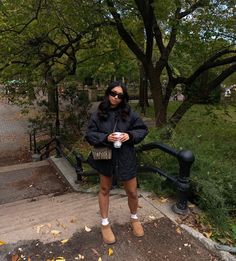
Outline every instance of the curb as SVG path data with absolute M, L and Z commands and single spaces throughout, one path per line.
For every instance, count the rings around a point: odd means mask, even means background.
M 227 261 L 236 261 L 236 257 L 235 257 L 231 254 L 225 251 L 217 251 L 216 247 L 217 243 L 216 243 L 212 240 L 208 238 L 207 238 L 199 232 L 188 226 L 183 224 L 181 224 L 180 227 L 200 242 L 208 249 L 214 252 L 218 257 L 222 258 L 222 260 Z

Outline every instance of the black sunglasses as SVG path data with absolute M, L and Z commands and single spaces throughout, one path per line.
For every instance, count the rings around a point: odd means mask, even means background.
M 116 97 L 116 95 L 119 99 L 123 99 L 124 98 L 124 94 L 122 93 L 117 93 L 113 91 L 109 91 L 111 92 L 109 93 L 112 97 Z

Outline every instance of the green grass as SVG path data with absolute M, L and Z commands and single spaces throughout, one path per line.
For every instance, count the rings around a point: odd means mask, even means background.
M 193 194 L 193 198 L 200 208 L 205 211 L 207 217 L 215 228 L 215 234 L 212 236 L 221 235 L 227 233 L 231 235 L 231 239 L 235 242 L 236 234 L 235 226 L 236 208 L 236 108 L 232 106 L 225 107 L 221 105 L 214 106 L 210 105 L 194 105 L 184 116 L 173 132 L 173 136 L 167 143 L 178 150 L 183 149 L 191 150 L 195 156 L 195 161 L 192 167 L 191 176 Z M 153 153 L 148 156 L 145 156 L 143 160 L 150 161 L 150 164 L 156 164 L 168 172 L 173 173 L 178 168 L 175 159 L 165 156 L 159 152 Z M 143 185 L 159 194 L 166 193 L 170 195 L 174 192 L 169 188 L 163 179 L 154 177 L 149 180 L 142 175 Z M 145 142 L 156 140 L 161 142 L 160 137 L 161 129 L 151 129 L 149 134 Z M 168 114 L 169 116 L 177 107 L 179 102 L 171 102 Z M 153 117 L 153 108 L 148 108 L 146 117 Z

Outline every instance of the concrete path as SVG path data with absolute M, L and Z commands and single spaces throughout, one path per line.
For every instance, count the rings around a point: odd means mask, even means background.
M 13 105 L 7 104 L 6 100 L 0 100 L 0 166 L 5 166 L 11 163 L 15 163 L 26 162 L 29 160 L 29 142 L 28 127 L 27 129 L 28 124 L 27 120 L 25 116 L 21 115 L 19 107 Z
M 4 102 L 0 102 L 0 123 L 1 121 L 0 128 L 0 151 L 4 150 L 5 151 L 15 151 L 26 147 L 29 137 L 27 133 L 27 129 L 28 123 L 25 117 L 21 115 L 18 107 L 13 105 L 10 105 Z

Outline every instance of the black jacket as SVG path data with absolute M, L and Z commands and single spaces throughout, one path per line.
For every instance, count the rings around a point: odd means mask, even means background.
M 112 110 L 112 108 L 109 112 L 108 119 L 105 121 L 99 119 L 97 112 L 94 112 L 91 116 L 91 118 L 87 129 L 85 138 L 90 144 L 94 146 L 110 146 L 112 149 L 112 160 L 94 160 L 91 153 L 89 156 L 88 161 L 90 165 L 100 173 L 106 176 L 117 175 L 118 179 L 123 181 L 128 180 L 136 176 L 137 170 L 136 155 L 134 145 L 140 142 L 144 139 L 148 132 L 148 128 L 147 127 L 137 113 L 131 110 L 129 115 L 125 121 L 120 118 L 119 110 Z M 121 148 L 117 149 L 113 147 L 113 143 L 107 141 L 107 136 L 114 131 L 129 133 L 130 139 L 122 144 Z M 116 125 L 115 131 L 114 129 L 115 123 Z

